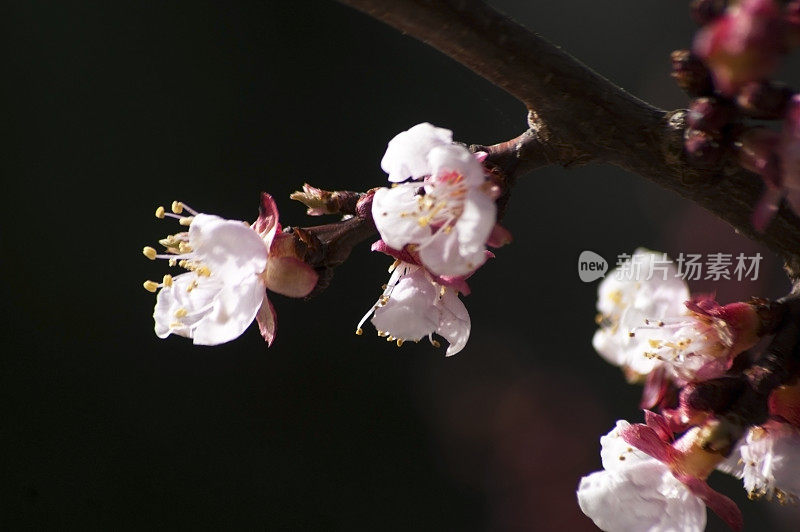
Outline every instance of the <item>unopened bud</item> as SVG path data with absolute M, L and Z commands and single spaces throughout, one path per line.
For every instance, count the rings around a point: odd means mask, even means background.
M 687 129 L 684 136 L 684 148 L 690 162 L 697 167 L 708 168 L 715 166 L 719 161 L 722 155 L 723 151 L 722 147 L 717 139 L 709 132 L 688 128 Z
M 703 97 L 694 100 L 691 104 L 687 118 L 687 123 L 690 128 L 711 132 L 718 132 L 730 121 L 734 114 L 733 109 L 729 106 L 721 102 L 717 98 Z
M 691 96 L 700 96 L 709 94 L 713 91 L 713 87 L 709 71 L 699 58 L 694 55 L 688 50 L 676 50 L 671 53 L 672 69 L 671 76 L 676 82 L 681 89 Z
M 728 8 L 724 14 L 713 21 L 696 34 L 693 50 L 710 68 L 717 89 L 725 95 L 732 96 L 746 83 L 763 79 L 772 73 L 777 66 L 780 55 L 785 50 L 785 25 L 778 7 L 773 0 L 744 0 Z
M 789 87 L 782 83 L 761 81 L 748 83 L 741 88 L 737 96 L 736 102 L 740 110 L 749 116 L 760 119 L 776 119 L 781 117 L 785 111 L 788 103 L 794 93 Z

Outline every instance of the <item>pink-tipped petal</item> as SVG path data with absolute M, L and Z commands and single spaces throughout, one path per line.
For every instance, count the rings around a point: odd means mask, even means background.
M 743 528 L 743 518 L 740 510 L 736 504 L 729 498 L 714 490 L 703 480 L 687 475 L 675 476 L 685 485 L 686 485 L 693 494 L 697 496 L 733 530 L 738 531 Z
M 271 346 L 275 338 L 277 325 L 276 324 L 276 314 L 274 309 L 265 292 L 263 299 L 262 304 L 256 316 L 256 320 L 258 324 L 260 333 L 266 342 L 268 346 Z
M 298 298 L 307 296 L 314 288 L 318 280 L 318 274 L 308 264 L 293 257 L 276 257 L 269 260 L 263 274 L 263 278 L 267 288 L 272 291 L 286 296 Z
M 496 223 L 493 228 L 487 240 L 486 244 L 491 247 L 498 248 L 510 243 L 512 240 L 512 236 L 510 232 L 498 223 Z

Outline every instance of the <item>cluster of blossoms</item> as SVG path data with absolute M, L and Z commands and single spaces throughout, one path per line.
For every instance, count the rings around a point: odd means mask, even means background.
M 769 418 L 765 423 L 751 427 L 737 445 L 719 450 L 709 443 L 713 429 L 719 422 L 716 415 L 730 405 L 718 405 L 725 382 L 733 382 L 734 368 L 770 329 L 758 301 L 720 305 L 707 296 L 691 297 L 684 281 L 672 275 L 641 280 L 621 277 L 614 271 L 600 284 L 598 292 L 598 328 L 593 343 L 600 356 L 622 369 L 629 381 L 645 383 L 642 404 L 647 424 L 631 424 L 623 420 L 601 440 L 603 470 L 583 478 L 577 491 L 581 509 L 603 530 L 615 531 L 636 530 L 703 530 L 707 505 L 735 529 L 742 528 L 741 514 L 733 501 L 709 488 L 705 480 L 715 469 L 743 478 L 745 489 L 752 498 L 764 497 L 782 502 L 796 501 L 800 495 L 800 383 L 795 380 L 774 390 L 769 398 Z M 631 258 L 642 263 L 660 260 L 661 255 L 640 249 Z M 716 387 L 716 395 L 709 399 L 708 390 Z
M 693 17 L 702 27 L 696 36 L 692 50 L 678 50 L 673 53 L 673 77 L 684 90 L 694 97 L 687 118 L 685 145 L 687 154 L 698 166 L 715 165 L 727 154 L 726 147 L 731 145 L 741 167 L 760 175 L 765 185 L 765 193 L 753 216 L 753 225 L 762 232 L 784 199 L 796 213 L 800 213 L 800 97 L 787 85 L 768 79 L 779 67 L 781 57 L 800 43 L 800 1 L 782 2 L 775 0 L 695 0 L 692 4 Z M 747 119 L 778 120 L 776 127 L 750 126 Z
M 381 164 L 393 187 L 375 189 L 362 196 L 358 204 L 372 205 L 366 212 L 382 238 L 371 247 L 394 258 L 390 279 L 378 301 L 358 325 L 357 334 L 363 334 L 362 325 L 370 316 L 380 336 L 396 342 L 417 341 L 427 336 L 436 347 L 435 333 L 448 341 L 447 356 L 463 350 L 470 333 L 470 317 L 458 295 L 470 293 L 466 280 L 492 255 L 485 247 L 497 247 L 510 241 L 510 234 L 496 222 L 498 189 L 482 165 L 486 153 L 473 154 L 465 146 L 452 142 L 452 132 L 423 122 L 391 139 Z M 164 259 L 188 271 L 177 276 L 165 275 L 162 282 L 146 281 L 145 289 L 158 293 L 154 314 L 156 335 L 163 338 L 171 334 L 192 338 L 195 344 L 214 345 L 239 337 L 255 319 L 268 345 L 274 340 L 276 327 L 275 311 L 267 297 L 267 290 L 291 297 L 307 297 L 319 283 L 319 272 L 306 262 L 306 255 L 292 232 L 282 232 L 275 203 L 270 195 L 262 193 L 259 218 L 252 224 L 197 212 L 178 202 L 173 202 L 171 214 L 159 206 L 155 216 L 174 218 L 189 229 L 160 240 L 166 251 L 160 255 L 153 247 L 145 247 L 143 253 L 148 259 Z M 307 203 L 310 216 L 336 213 L 341 197 L 307 185 L 292 197 Z

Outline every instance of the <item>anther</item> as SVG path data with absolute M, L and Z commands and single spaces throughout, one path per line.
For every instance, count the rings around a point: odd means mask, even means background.
M 188 313 L 187 309 L 183 308 L 179 308 L 174 314 L 175 317 L 179 319 L 184 317 L 188 315 Z
M 159 286 L 156 282 L 148 280 L 143 283 L 143 287 L 148 291 L 152 293 L 156 292 Z
M 171 205 L 171 209 L 173 213 L 177 214 L 181 214 L 183 211 L 183 207 L 184 207 L 182 203 L 178 201 L 173 201 Z
M 167 274 L 163 276 L 162 284 L 166 287 L 171 287 L 173 284 L 173 278 L 171 275 Z
M 196 274 L 203 277 L 207 277 L 211 275 L 211 273 L 210 269 L 206 266 L 201 266 L 196 270 Z
M 180 242 L 178 245 L 178 252 L 182 254 L 191 252 L 192 250 L 191 246 L 187 244 L 184 242 Z
M 404 341 L 403 339 L 397 339 L 396 342 L 397 347 L 401 347 L 403 345 Z
M 437 348 L 441 347 L 441 345 L 439 341 L 435 340 L 431 340 L 431 345 L 432 343 L 433 347 Z
M 163 206 L 159 206 L 156 210 L 155 212 L 155 216 L 160 219 L 163 219 L 165 216 L 165 210 Z
M 145 246 L 143 249 L 143 255 L 149 259 L 151 260 L 155 260 L 157 253 L 155 249 L 149 246 Z
M 360 336 L 363 335 L 363 329 L 359 327 L 355 332 L 355 334 Z
M 179 221 L 180 225 L 185 226 L 190 226 L 194 218 L 193 216 L 188 216 L 190 217 L 184 217 L 179 219 Z

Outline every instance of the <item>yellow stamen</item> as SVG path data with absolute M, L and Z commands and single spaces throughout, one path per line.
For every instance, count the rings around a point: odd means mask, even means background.
M 190 217 L 184 217 L 179 220 L 180 225 L 185 226 L 190 226 L 194 218 L 193 216 L 188 216 Z
M 187 244 L 184 242 L 180 242 L 178 246 L 178 252 L 182 254 L 191 252 L 192 250 L 191 246 Z
M 396 342 L 397 347 L 401 347 L 403 345 L 404 341 L 403 339 L 397 339 Z
M 188 315 L 188 310 L 184 308 L 179 308 L 174 314 L 175 317 L 179 319 L 184 317 Z
M 181 202 L 177 201 L 173 201 L 171 207 L 172 212 L 176 214 L 181 214 L 183 211 L 183 205 Z
M 436 348 L 438 348 L 442 345 L 436 340 L 432 340 L 432 345 Z
M 160 219 L 166 218 L 165 217 L 165 210 L 163 206 L 159 206 L 156 210 L 155 212 L 155 216 Z
M 355 334 L 360 336 L 363 335 L 363 329 L 361 328 L 357 328 L 357 331 L 356 329 Z
M 152 293 L 156 292 L 159 286 L 156 282 L 148 280 L 143 283 L 143 287 L 148 291 Z
M 171 287 L 173 284 L 173 277 L 168 274 L 163 276 L 162 284 L 166 287 Z
M 207 277 L 211 275 L 211 273 L 210 269 L 206 266 L 200 266 L 196 271 L 197 276 Z
M 143 255 L 149 259 L 153 261 L 156 257 L 157 253 L 155 249 L 149 246 L 145 246 L 143 249 Z

